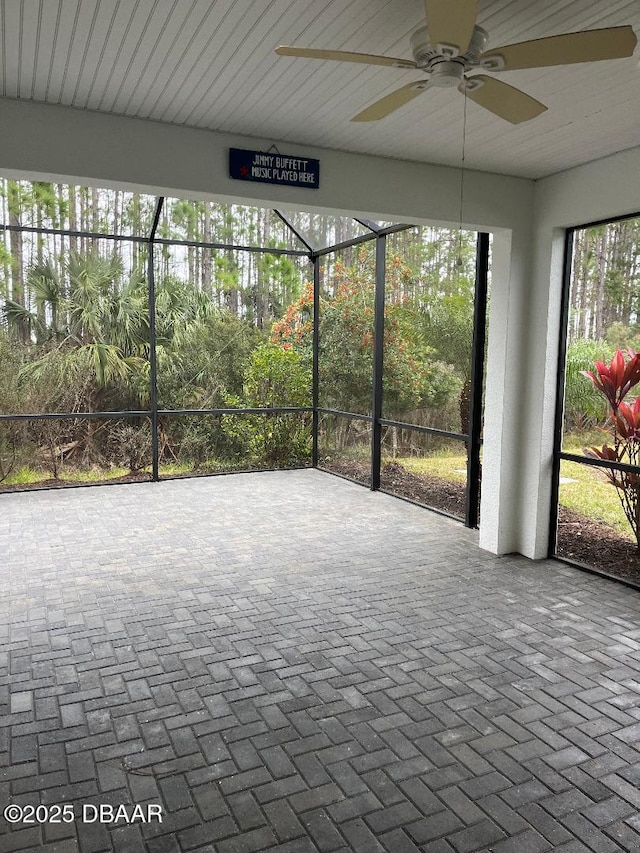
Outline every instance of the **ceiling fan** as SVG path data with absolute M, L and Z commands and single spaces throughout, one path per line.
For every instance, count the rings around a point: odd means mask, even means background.
M 425 0 L 427 25 L 419 28 L 410 36 L 413 60 L 360 53 L 279 45 L 275 50 L 278 55 L 333 60 L 420 70 L 426 77 L 408 84 L 380 99 L 352 118 L 356 122 L 376 121 L 384 118 L 431 87 L 448 88 L 454 86 L 474 102 L 507 121 L 516 124 L 535 118 L 547 109 L 544 104 L 520 90 L 484 73 L 469 74 L 476 71 L 497 72 L 604 60 L 631 56 L 638 41 L 631 26 L 621 26 L 563 34 L 485 50 L 488 32 L 476 24 L 478 0 Z

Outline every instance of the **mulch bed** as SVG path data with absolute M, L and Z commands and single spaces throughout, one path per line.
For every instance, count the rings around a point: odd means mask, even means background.
M 560 506 L 558 525 L 557 556 L 640 585 L 640 554 L 633 543 L 605 524 L 583 516 Z M 381 475 L 381 486 L 385 490 L 460 518 L 464 518 L 466 494 L 465 485 L 410 472 L 397 463 L 383 464 Z M 323 460 L 321 464 L 323 468 L 367 485 L 371 482 L 369 465 L 362 462 L 341 460 Z
M 439 510 L 459 518 L 464 518 L 466 505 L 466 489 L 464 484 L 451 482 L 438 478 L 409 472 L 397 463 L 382 464 L 381 475 L 381 487 L 385 490 Z
M 446 481 L 439 478 L 416 474 L 405 469 L 397 463 L 384 463 L 381 470 L 381 489 L 460 518 L 464 518 L 466 502 L 466 490 L 464 484 Z M 327 470 L 350 478 L 366 485 L 370 485 L 370 469 L 367 464 L 359 461 L 335 460 L 323 460 L 320 465 Z
M 633 541 L 627 539 L 608 526 L 561 506 L 559 512 L 556 554 L 560 557 L 582 564 L 635 583 L 640 584 L 640 554 Z

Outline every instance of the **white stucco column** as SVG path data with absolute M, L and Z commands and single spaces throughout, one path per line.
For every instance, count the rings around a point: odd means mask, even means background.
M 548 553 L 551 501 L 554 434 L 563 278 L 565 230 L 561 228 L 538 227 L 534 233 L 532 272 L 528 297 L 530 322 L 526 331 L 526 380 L 522 404 L 523 412 L 523 446 L 521 495 L 519 509 L 519 528 L 521 532 L 518 551 L 534 559 L 545 558 Z
M 529 319 L 527 305 L 528 280 L 531 254 L 528 234 L 521 231 L 497 231 L 493 236 L 487 356 L 481 503 L 480 546 L 496 554 L 503 554 L 518 550 L 519 540 L 521 474 L 523 447 L 523 377 L 527 369 L 526 332 Z

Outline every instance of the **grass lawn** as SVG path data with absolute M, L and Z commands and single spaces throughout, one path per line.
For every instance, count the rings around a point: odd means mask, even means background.
M 563 461 L 561 465 L 561 480 L 559 492 L 559 500 L 560 504 L 590 518 L 604 522 L 629 538 L 633 539 L 630 526 L 623 511 L 616 489 L 607 481 L 604 473 L 596 468 L 587 467 L 578 463 Z M 562 483 L 565 478 L 573 482 Z
M 395 462 L 414 474 L 423 474 L 458 483 L 466 483 L 466 472 L 467 462 L 466 455 L 453 454 L 447 455 L 443 454 L 426 457 L 409 457 L 397 458 Z M 391 458 L 386 458 L 382 461 L 391 462 Z
M 207 466 L 197 470 L 189 462 L 180 462 L 162 463 L 159 467 L 159 473 L 161 477 L 175 477 L 193 474 L 220 473 L 249 469 L 261 470 L 260 466 L 253 463 L 244 463 L 236 461 L 215 460 Z M 128 468 L 116 467 L 108 469 L 95 468 L 85 469 L 76 469 L 71 467 L 61 466 L 59 473 L 59 481 L 67 483 L 92 483 L 107 482 L 113 479 L 130 476 L 131 472 Z M 22 466 L 10 474 L 0 483 L 0 487 L 33 485 L 54 479 L 52 473 L 48 470 L 39 469 L 28 466 Z M 151 475 L 151 466 L 147 466 L 143 471 L 136 473 Z
M 560 484 L 559 499 L 560 504 L 589 518 L 602 521 L 633 541 L 631 529 L 621 506 L 617 491 L 607 480 L 605 474 L 599 469 L 564 460 L 561 464 L 561 478 L 572 481 Z M 434 476 L 453 482 L 466 483 L 466 455 L 451 453 L 425 457 L 412 457 L 396 458 L 396 462 L 413 473 Z M 591 433 L 584 435 L 567 436 L 564 443 L 564 451 L 582 455 L 582 447 L 603 442 L 604 436 L 600 433 Z
M 74 469 L 61 466 L 58 475 L 61 481 L 73 483 L 88 483 L 106 481 L 115 478 L 127 476 L 131 472 L 126 468 L 112 468 L 107 471 L 98 468 L 92 469 Z M 37 469 L 27 466 L 23 466 L 7 476 L 1 485 L 6 486 L 12 486 L 29 485 L 54 479 L 50 470 Z M 150 469 L 145 469 L 145 473 L 149 473 Z
M 609 483 L 603 470 L 569 461 L 562 461 L 560 476 L 577 482 L 560 483 L 559 498 L 560 504 L 591 518 L 602 521 L 633 540 L 634 538 L 618 497 L 618 491 Z M 585 433 L 569 433 L 564 436 L 563 451 L 582 456 L 584 447 L 601 446 L 608 439 L 600 429 Z

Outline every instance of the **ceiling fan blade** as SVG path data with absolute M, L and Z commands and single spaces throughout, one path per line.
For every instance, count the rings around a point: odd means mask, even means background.
M 506 70 L 543 67 L 620 58 L 631 56 L 637 43 L 637 38 L 631 26 L 620 26 L 558 35 L 495 48 L 485 52 L 480 58 L 480 65 L 489 70 Z
M 352 122 L 366 122 L 379 120 L 387 116 L 422 93 L 429 85 L 427 81 L 422 80 L 407 85 L 393 92 L 377 101 L 351 119 Z
M 275 52 L 282 56 L 290 56 L 316 59 L 344 61 L 365 64 L 387 66 L 412 69 L 416 67 L 416 63 L 412 60 L 354 52 L 286 46 L 275 47 Z
M 485 75 L 476 75 L 469 78 L 458 87 L 461 92 L 476 103 L 500 117 L 514 124 L 518 124 L 533 119 L 548 109 L 546 106 L 524 92 L 501 81 Z
M 464 54 L 469 46 L 477 18 L 477 0 L 425 0 L 427 27 L 430 44 L 436 48 L 439 44 L 456 47 L 460 55 Z

